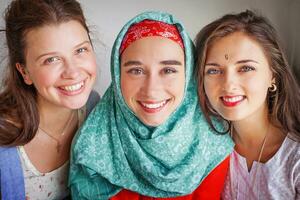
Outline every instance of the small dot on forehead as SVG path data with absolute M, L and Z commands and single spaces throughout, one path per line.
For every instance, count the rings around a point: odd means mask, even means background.
M 226 55 L 224 56 L 227 61 L 228 59 L 228 54 L 224 54 Z

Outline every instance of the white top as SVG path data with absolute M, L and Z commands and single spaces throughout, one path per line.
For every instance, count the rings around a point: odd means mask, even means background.
M 50 172 L 46 173 L 42 173 L 37 170 L 31 162 L 26 153 L 23 146 L 19 146 L 18 149 L 23 170 L 24 177 L 25 183 L 25 193 L 26 199 L 33 200 L 42 200 L 51 199 L 53 200 L 62 199 L 68 196 L 69 192 L 67 186 L 68 181 L 69 161 L 65 163 L 60 167 Z
M 69 162 L 69 161 L 65 162 L 62 166 L 50 172 L 46 173 L 42 173 L 37 170 L 30 160 L 25 151 L 23 146 L 18 146 L 18 151 L 20 158 L 24 176 L 26 200 L 60 200 L 66 198 L 70 193 L 68 187 Z M 86 114 L 86 108 L 84 107 L 80 109 L 79 108 L 77 113 L 78 115 L 78 127 L 81 125 L 85 118 Z
M 265 163 L 258 163 L 255 160 L 250 171 L 248 171 L 246 159 L 240 155 L 235 151 L 230 154 L 230 171 L 227 176 L 225 183 L 222 199 L 227 200 L 284 200 L 300 199 L 300 143 L 294 141 L 287 137 L 286 137 L 283 143 L 275 155 Z

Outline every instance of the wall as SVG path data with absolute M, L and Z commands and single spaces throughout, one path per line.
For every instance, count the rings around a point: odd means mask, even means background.
M 299 36 L 300 30 L 300 0 L 292 0 L 290 4 L 290 8 L 288 24 L 288 35 L 287 39 L 288 45 L 288 51 L 287 51 L 289 56 L 288 58 L 291 65 L 298 79 L 299 85 L 300 83 L 300 34 Z
M 101 0 L 80 0 L 89 24 L 93 33 L 92 37 L 96 48 L 97 60 L 99 71 L 98 79 L 95 87 L 102 95 L 110 83 L 110 72 L 109 68 L 110 58 L 110 53 L 113 42 L 119 31 L 126 22 L 137 14 L 147 10 L 158 10 L 170 12 L 177 18 L 184 23 L 192 38 L 194 38 L 197 32 L 205 25 L 211 21 L 227 13 L 238 12 L 248 9 L 253 9 L 258 11 L 266 16 L 271 20 L 283 39 L 284 49 L 293 49 L 288 51 L 294 55 L 289 59 L 296 63 L 295 54 L 300 51 L 300 44 L 288 40 L 292 34 L 296 35 L 296 31 L 291 33 L 290 29 L 294 29 L 289 24 L 291 18 L 293 18 L 293 26 L 297 26 L 298 31 L 300 27 L 299 20 L 300 18 L 298 12 L 300 9 L 295 9 L 294 4 L 299 5 L 299 0 L 266 0 L 262 1 L 258 0 L 225 0 L 227 1 L 213 0 L 208 1 L 204 0 L 153 0 L 149 1 L 133 0 L 124 1 L 118 0 L 111 0 L 107 1 Z M 0 5 L 0 12 L 3 13 L 4 9 L 10 0 L 1 0 Z M 2 48 L 0 55 L 5 55 Z M 0 26 L 3 27 L 3 21 L 0 21 Z

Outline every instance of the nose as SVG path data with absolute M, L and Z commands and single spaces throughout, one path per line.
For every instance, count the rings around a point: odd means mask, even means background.
M 142 91 L 142 92 L 145 96 L 149 98 L 153 98 L 157 97 L 157 94 L 162 83 L 159 77 L 159 75 L 155 74 L 147 74 L 146 78 L 143 84 Z
M 231 92 L 236 90 L 237 88 L 237 78 L 238 80 L 237 74 L 236 74 L 232 71 L 226 71 L 224 75 L 223 86 L 223 90 L 226 92 Z
M 72 61 L 71 59 L 69 60 L 65 60 L 63 68 L 62 77 L 65 79 L 76 79 L 74 78 L 78 77 L 79 73 L 79 68 L 77 63 Z

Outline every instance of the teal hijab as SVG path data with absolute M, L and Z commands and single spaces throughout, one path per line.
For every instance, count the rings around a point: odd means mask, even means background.
M 69 181 L 73 199 L 108 199 L 123 189 L 131 190 L 143 195 L 154 197 L 170 197 L 186 195 L 194 191 L 208 174 L 229 155 L 233 148 L 233 144 L 228 135 L 216 135 L 209 127 L 199 107 L 196 84 L 193 75 L 194 62 L 193 55 L 193 45 L 182 24 L 169 14 L 160 12 L 146 12 L 137 16 L 128 22 L 120 32 L 114 44 L 111 57 L 111 70 L 112 82 L 103 97 L 78 132 L 72 146 L 70 177 Z M 155 20 L 175 25 L 178 29 L 184 42 L 185 60 L 185 95 L 180 105 L 163 124 L 156 127 L 150 127 L 142 123 L 130 109 L 125 102 L 121 93 L 120 80 L 120 56 L 119 51 L 122 40 L 130 26 L 146 19 Z

